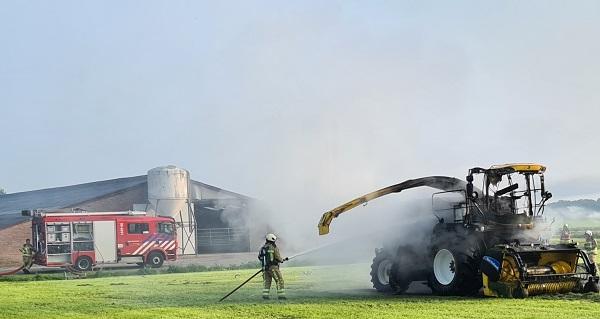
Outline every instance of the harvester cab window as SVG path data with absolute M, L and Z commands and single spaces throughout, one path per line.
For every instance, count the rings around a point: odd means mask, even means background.
M 543 202 L 546 198 L 543 187 L 543 174 L 532 172 L 507 172 L 495 173 L 488 173 L 485 187 L 489 194 L 490 203 L 493 210 L 499 215 L 510 214 L 532 216 L 541 212 L 543 208 Z
M 174 233 L 174 225 L 171 223 L 159 223 L 158 226 L 158 232 L 162 234 L 169 234 L 169 235 Z
M 128 233 L 131 234 L 141 234 L 148 233 L 149 231 L 149 225 L 146 223 L 129 223 L 128 226 Z
M 433 211 L 439 222 L 461 222 L 466 214 L 466 209 L 465 192 L 461 190 L 454 191 L 447 191 L 434 193 L 432 196 L 432 205 Z
M 523 175 L 517 174 L 508 174 L 505 179 L 501 176 L 494 180 L 490 180 L 490 190 L 493 195 L 494 206 L 497 213 L 502 214 L 528 214 L 529 205 L 528 198 L 524 196 L 527 192 L 526 183 Z

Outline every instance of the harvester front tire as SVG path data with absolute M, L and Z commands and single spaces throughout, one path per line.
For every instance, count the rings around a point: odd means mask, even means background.
M 435 294 L 440 295 L 472 295 L 477 294 L 482 285 L 481 275 L 479 274 L 478 259 L 478 245 L 469 240 L 461 241 L 456 240 L 455 244 L 441 244 L 434 250 L 432 271 L 429 277 L 429 285 Z
M 390 284 L 390 273 L 392 268 L 393 262 L 393 257 L 383 249 L 378 249 L 373 260 L 370 273 L 371 277 L 371 281 L 375 289 L 380 292 L 388 292 L 392 291 Z
M 161 267 L 164 261 L 164 259 L 163 255 L 159 252 L 152 252 L 147 256 L 146 260 L 146 264 L 151 267 L 153 268 L 157 268 Z

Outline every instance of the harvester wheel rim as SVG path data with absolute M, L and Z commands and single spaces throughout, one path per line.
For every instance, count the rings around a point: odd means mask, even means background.
M 443 285 L 449 285 L 454 279 L 456 275 L 456 261 L 452 252 L 446 249 L 440 249 L 436 254 L 434 258 L 433 267 L 434 274 L 438 282 Z
M 390 273 L 391 271 L 392 265 L 392 261 L 387 259 L 380 262 L 377 269 L 377 276 L 380 283 L 385 285 L 389 284 Z

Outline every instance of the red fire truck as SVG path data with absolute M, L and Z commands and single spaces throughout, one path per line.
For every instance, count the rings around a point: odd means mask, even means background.
M 67 266 L 71 265 L 78 270 L 90 270 L 93 265 L 119 262 L 144 264 L 154 267 L 161 267 L 164 260 L 176 260 L 178 246 L 174 219 L 169 217 L 147 217 L 145 212 L 130 211 L 124 212 L 54 212 L 34 211 L 30 213 L 32 217 L 32 243 L 38 252 L 35 257 L 35 264 L 46 266 Z

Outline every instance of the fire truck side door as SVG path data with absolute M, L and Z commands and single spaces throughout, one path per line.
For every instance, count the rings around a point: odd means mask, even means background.
M 146 222 L 125 222 L 125 229 L 124 246 L 122 249 L 122 255 L 141 255 L 145 245 L 146 245 L 145 241 L 148 237 L 149 231 L 149 224 Z
M 99 263 L 115 262 L 117 260 L 116 247 L 116 228 L 115 221 L 95 221 L 93 224 L 95 255 L 96 261 Z

